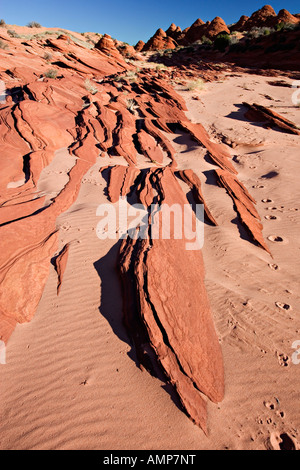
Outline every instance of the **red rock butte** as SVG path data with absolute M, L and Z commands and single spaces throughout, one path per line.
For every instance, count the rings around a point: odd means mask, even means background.
M 239 32 L 249 31 L 255 28 L 259 28 L 266 27 L 273 28 L 281 24 L 295 24 L 299 23 L 299 18 L 297 14 L 293 15 L 285 9 L 280 10 L 277 16 L 274 10 L 270 5 L 266 5 L 253 13 L 250 17 L 242 15 L 239 20 L 234 24 L 227 26 L 222 18 L 216 17 L 211 21 L 204 22 L 200 17 L 190 26 L 181 31 L 180 27 L 172 23 L 166 32 L 161 29 L 157 30 L 156 32 L 142 48 L 140 41 L 136 47 L 136 51 L 150 51 L 166 49 L 173 49 L 178 45 L 189 45 L 202 40 L 204 36 L 208 39 L 213 40 L 221 33 L 225 33 L 229 34 L 234 31 Z

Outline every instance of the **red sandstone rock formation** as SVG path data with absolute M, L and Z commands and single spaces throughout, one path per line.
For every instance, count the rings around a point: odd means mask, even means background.
M 113 203 L 117 202 L 120 197 L 125 197 L 129 193 L 132 186 L 139 172 L 137 168 L 130 166 L 124 166 L 118 165 L 110 169 L 108 189 L 108 194 L 109 200 Z
M 89 77 L 93 74 L 100 79 L 106 74 L 119 72 L 128 68 L 126 63 L 106 56 L 96 49 L 91 50 L 78 45 L 63 37 L 59 39 L 44 40 L 42 44 L 33 41 L 29 49 L 17 39 L 11 39 L 11 51 L 3 53 L 0 68 L 1 79 L 7 84 L 8 96 L 5 104 L 1 104 L 0 113 L 1 128 L 0 137 L 2 150 L 1 169 L 0 213 L 2 240 L 2 248 L 0 258 L 0 336 L 2 340 L 7 341 L 16 323 L 30 321 L 34 314 L 42 294 L 48 275 L 51 260 L 57 248 L 56 218 L 71 205 L 77 197 L 82 177 L 95 162 L 99 151 L 96 146 L 96 138 L 103 139 L 103 147 L 109 135 L 107 131 L 101 135 L 102 124 L 90 113 L 94 107 L 97 116 L 97 109 L 93 104 L 89 111 L 82 110 L 83 98 L 87 93 L 83 73 Z M 60 193 L 44 206 L 46 197 L 38 197 L 37 184 L 42 170 L 51 163 L 56 150 L 68 147 L 70 153 L 77 157 L 77 161 L 68 174 L 69 180 Z M 58 71 L 59 79 L 46 78 L 45 74 L 51 66 Z M 51 51 L 51 58 L 55 65 L 48 65 L 44 58 L 45 50 Z M 102 123 L 110 111 L 105 108 L 101 115 Z M 99 96 L 105 103 L 105 95 L 102 91 Z M 19 95 L 13 94 L 16 87 Z
M 143 49 L 145 45 L 144 41 L 140 40 L 135 46 L 135 51 L 137 52 L 141 52 Z
M 254 206 L 255 202 L 244 186 L 238 181 L 237 177 L 225 170 L 216 170 L 216 173 L 219 179 L 220 185 L 226 189 L 233 201 L 237 212 L 243 225 L 245 226 L 253 240 L 269 253 L 271 253 L 262 235 L 262 225 L 260 221 L 260 218 Z
M 206 37 L 212 39 L 216 37 L 219 33 L 224 32 L 231 34 L 226 24 L 222 18 L 216 17 L 210 22 L 204 23 L 199 17 L 191 26 L 191 27 L 181 33 L 183 34 L 178 35 L 177 40 L 179 44 L 183 44 L 185 45 L 193 43 L 197 41 L 201 41 L 203 37 Z
M 180 36 L 182 32 L 180 27 L 175 25 L 173 22 L 167 30 L 166 29 L 166 34 L 169 38 L 170 37 L 176 41 L 177 41 L 178 37 Z
M 182 171 L 178 171 L 178 174 L 183 181 L 191 188 L 194 199 L 197 204 L 203 204 L 206 218 L 214 225 L 217 225 L 217 223 L 207 206 L 204 199 L 201 188 L 201 182 L 198 176 L 191 170 L 180 170 Z
M 270 127 L 277 127 L 291 134 L 300 135 L 300 129 L 292 122 L 288 120 L 274 111 L 270 109 L 260 105 L 255 104 L 251 105 L 247 103 L 242 104 L 248 108 L 248 110 L 245 115 L 245 116 L 251 120 L 260 122 L 264 122 Z
M 212 159 L 220 168 L 225 169 L 229 171 L 234 174 L 237 173 L 229 159 L 231 158 L 230 155 L 225 146 L 211 142 L 207 133 L 204 128 L 201 124 L 194 124 L 188 121 L 181 122 L 181 126 L 185 129 L 190 132 L 191 136 L 204 147 L 208 150 L 209 154 Z
M 109 56 L 111 56 L 118 60 L 122 59 L 122 57 L 120 53 L 116 47 L 114 42 L 112 39 L 110 35 L 105 34 L 98 42 L 95 46 L 96 49 L 98 49 L 105 54 Z
M 145 51 L 152 51 L 166 49 L 175 49 L 177 45 L 175 41 L 170 37 L 160 28 L 159 28 L 154 35 L 144 46 L 142 50 Z
M 58 276 L 57 289 L 57 294 L 59 294 L 61 286 L 63 280 L 63 276 L 67 265 L 69 250 L 70 244 L 66 244 L 55 258 L 53 263 Z
M 230 34 L 230 32 L 226 24 L 222 18 L 218 17 L 217 17 L 212 20 L 212 21 L 206 28 L 205 35 L 209 38 L 214 38 L 220 33 L 225 32 L 229 34 Z
M 291 24 L 295 24 L 299 22 L 299 19 L 295 16 L 291 14 L 285 9 L 280 10 L 277 16 L 272 6 L 267 5 L 253 13 L 250 18 L 245 21 L 245 17 L 241 17 L 238 23 L 230 28 L 233 31 L 249 31 L 256 26 L 258 28 L 263 27 L 274 27 L 282 23 Z
M 245 30 L 249 31 L 250 30 L 254 27 L 264 27 L 272 26 L 276 18 L 276 14 L 273 8 L 269 5 L 265 5 L 265 6 L 258 10 L 253 13 L 250 17 L 245 24 Z
M 234 24 L 229 28 L 231 32 L 234 31 L 242 32 L 245 31 L 245 27 L 247 22 L 249 18 L 248 16 L 244 15 L 242 15 L 237 23 Z
M 162 164 L 163 162 L 163 154 L 161 149 L 157 141 L 149 134 L 143 129 L 142 128 L 138 134 L 139 145 L 140 143 L 142 153 L 149 158 L 149 160 L 155 163 L 159 163 Z
M 275 25 L 277 24 L 284 23 L 291 24 L 295 24 L 299 23 L 299 18 L 298 18 L 290 13 L 289 11 L 285 9 L 281 9 L 278 14 L 276 20 Z
M 199 17 L 190 27 L 182 32 L 182 34 L 179 39 L 179 42 L 185 44 L 192 43 L 200 39 L 204 36 L 205 26 L 206 26 L 204 22 Z
M 104 153 L 120 159 L 120 165 L 109 167 L 108 198 L 113 203 L 135 190 L 140 201 L 147 208 L 152 202 L 185 205 L 187 200 L 176 179 L 177 174 L 191 188 L 196 202 L 204 204 L 206 217 L 212 224 L 217 224 L 204 200 L 199 177 L 189 169 L 175 173 L 177 156 L 169 135 L 178 128 L 182 129 L 208 152 L 214 164 L 219 166 L 218 179 L 234 201 L 235 209 L 254 240 L 268 250 L 262 236 L 259 218 L 254 206 L 255 202 L 238 179 L 227 148 L 212 141 L 201 123 L 191 123 L 186 116 L 186 103 L 154 69 L 136 73 L 132 81 L 128 73 L 129 67 L 118 52 L 111 38 L 105 36 L 93 50 L 63 38 L 32 42 L 31 49 L 16 39 L 11 40 L 12 51 L 2 51 L 0 78 L 7 83 L 8 93 L 7 103 L 0 105 L 1 178 L 0 211 L 2 242 L 0 257 L 0 340 L 7 341 L 16 324 L 31 321 L 45 287 L 52 259 L 58 275 L 58 293 L 61 286 L 68 256 L 67 244 L 53 261 L 58 248 L 57 217 L 76 201 L 83 177 Z M 223 399 L 224 387 L 222 354 L 214 327 L 205 289 L 203 260 L 200 250 L 186 251 L 187 238 L 166 240 L 152 238 L 150 231 L 144 240 L 125 240 L 121 246 L 119 267 L 124 285 L 124 321 L 135 343 L 140 361 L 147 369 L 158 360 L 167 379 L 174 387 L 187 413 L 196 424 L 206 431 L 206 403 L 202 393 L 215 403 Z M 77 159 L 67 174 L 68 180 L 59 193 L 46 202 L 46 198 L 38 193 L 37 186 L 41 173 L 52 161 L 57 151 L 62 149 Z M 156 164 L 141 171 L 137 166 L 137 154 L 141 154 Z M 46 73 L 50 67 L 45 58 L 45 51 L 51 51 L 51 68 L 56 68 L 58 79 Z M 127 100 L 135 100 L 138 111 L 132 113 Z M 96 87 L 91 91 L 86 83 L 87 77 Z M 158 36 L 165 40 L 166 36 L 160 31 Z M 190 207 L 191 218 L 195 223 L 195 217 Z
M 222 400 L 224 392 L 223 362 L 220 348 L 213 324 L 207 296 L 203 287 L 204 269 L 201 251 L 190 251 L 185 249 L 186 239 L 176 240 L 153 239 L 149 234 L 146 240 L 125 239 L 121 246 L 118 265 L 120 269 L 124 295 L 124 323 L 134 342 L 139 360 L 144 367 L 154 370 L 153 357 L 157 359 L 167 378 L 173 385 L 189 417 L 207 433 L 206 403 L 201 392 L 214 402 Z M 160 201 L 170 205 L 176 203 L 184 206 L 187 201 L 177 182 L 173 172 L 168 168 L 152 170 L 151 177 L 147 180 L 146 185 L 154 186 L 160 197 Z M 134 320 L 136 327 L 132 327 Z M 150 196 L 147 203 L 151 202 Z
M 143 50 L 157 50 L 167 48 L 165 44 L 166 36 L 175 40 L 178 44 L 185 45 L 191 44 L 197 41 L 201 41 L 204 36 L 213 40 L 217 35 L 223 32 L 229 33 L 237 30 L 238 32 L 249 31 L 255 27 L 275 27 L 281 23 L 296 24 L 299 22 L 298 15 L 292 15 L 285 9 L 280 10 L 277 16 L 272 6 L 267 5 L 253 13 L 250 17 L 243 15 L 240 17 L 239 21 L 228 28 L 226 24 L 222 18 L 216 17 L 211 21 L 205 22 L 199 18 L 189 27 L 181 31 L 179 27 L 172 23 L 166 32 L 160 29 L 155 34 L 150 40 L 149 45 Z
M 136 51 L 134 47 L 129 45 L 125 45 L 121 44 L 123 45 L 118 46 L 118 49 L 120 53 L 123 57 L 131 57 L 136 55 Z

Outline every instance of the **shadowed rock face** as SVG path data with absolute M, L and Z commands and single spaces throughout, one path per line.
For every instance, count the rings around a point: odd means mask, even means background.
M 249 18 L 248 16 L 244 15 L 242 15 L 237 23 L 234 24 L 229 28 L 231 32 L 234 31 L 238 31 L 240 32 L 245 31 L 245 27 L 246 23 Z
M 169 38 L 170 37 L 176 41 L 177 41 L 180 36 L 182 32 L 180 27 L 175 25 L 173 22 L 167 30 L 166 29 L 166 34 Z

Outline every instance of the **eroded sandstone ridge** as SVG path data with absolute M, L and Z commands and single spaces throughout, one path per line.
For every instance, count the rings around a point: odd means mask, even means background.
M 206 432 L 206 404 L 202 393 L 215 403 L 222 400 L 224 392 L 224 378 L 222 354 L 215 330 L 204 284 L 204 266 L 201 251 L 190 251 L 186 249 L 187 239 L 156 239 L 151 236 L 152 225 L 150 224 L 147 238 L 134 240 L 128 237 L 121 245 L 118 265 L 123 283 L 124 303 L 124 321 L 128 331 L 134 342 L 140 363 L 151 371 L 151 351 L 154 352 L 168 379 L 176 389 L 184 408 L 193 421 Z M 154 168 L 144 176 L 144 186 L 148 199 L 141 195 L 140 200 L 147 208 L 154 199 L 152 188 L 158 195 L 158 205 L 165 203 L 169 205 L 179 204 L 183 207 L 187 200 L 179 185 L 172 169 L 168 166 L 163 168 Z M 182 290 L 182 280 L 185 286 Z

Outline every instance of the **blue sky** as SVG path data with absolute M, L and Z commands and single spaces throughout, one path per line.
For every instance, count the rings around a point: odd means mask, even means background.
M 160 26 L 166 30 L 173 21 L 183 29 L 189 26 L 199 17 L 205 21 L 211 20 L 216 16 L 221 16 L 228 25 L 237 21 L 242 14 L 249 15 L 266 3 L 259 1 L 243 2 L 236 0 L 193 1 L 189 0 L 152 0 L 148 1 L 126 0 L 51 0 L 47 1 L 35 0 L 1 0 L 1 17 L 9 24 L 25 25 L 31 21 L 36 21 L 47 27 L 58 27 L 80 32 L 90 31 L 109 34 L 113 37 L 134 45 L 140 39 L 147 41 Z M 300 13 L 299 0 L 275 0 L 271 3 L 277 14 L 280 9 L 285 8 L 292 13 Z

